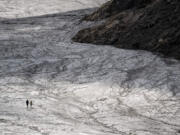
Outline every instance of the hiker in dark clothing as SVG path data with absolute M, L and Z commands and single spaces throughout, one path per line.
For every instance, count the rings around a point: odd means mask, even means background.
M 26 100 L 26 105 L 28 109 L 29 101 L 30 100 Z
M 33 104 L 32 101 L 32 99 L 30 102 L 31 109 Z

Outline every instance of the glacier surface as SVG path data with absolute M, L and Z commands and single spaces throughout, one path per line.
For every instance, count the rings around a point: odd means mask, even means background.
M 34 16 L 48 14 L 63 12 L 67 12 L 68 11 L 82 9 L 98 7 L 107 1 L 108 0 L 1 0 L 0 3 L 0 17 L 9 18 L 18 18 Z
M 76 11 L 35 17 L 16 19 L 2 19 L 0 22 L 0 101 L 0 135 L 180 135 L 180 62 L 176 60 L 172 59 L 163 58 L 149 52 L 143 51 L 123 50 L 108 46 L 99 46 L 88 44 L 73 43 L 70 39 L 78 30 L 95 24 L 88 22 L 78 22 L 83 14 L 91 11 L 87 10 L 80 10 Z M 33 100 L 33 107 L 27 109 L 25 103 L 26 99 Z M 24 11 L 20 9 L 16 12 Z M 0 3 L 7 1 L 5 0 Z

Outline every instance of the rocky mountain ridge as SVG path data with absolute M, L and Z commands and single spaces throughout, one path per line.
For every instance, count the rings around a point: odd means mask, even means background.
M 104 45 L 102 44 L 112 45 L 119 48 L 132 49 L 137 49 L 146 50 L 163 54 L 167 57 L 172 57 L 180 59 L 180 17 L 179 19 L 180 13 L 180 2 L 177 0 L 146 0 L 148 1 L 142 0 L 111 0 L 105 4 L 99 9 L 91 15 L 88 15 L 83 18 L 84 21 L 95 21 L 99 20 L 106 19 L 105 22 L 100 25 L 89 28 L 84 29 L 78 32 L 76 36 L 73 39 L 74 41 L 84 43 L 90 43 Z

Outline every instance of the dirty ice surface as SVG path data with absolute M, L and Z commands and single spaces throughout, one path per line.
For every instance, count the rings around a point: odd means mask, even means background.
M 180 135 L 180 62 L 172 59 L 165 59 L 144 51 L 123 50 L 107 46 L 100 46 L 74 43 L 69 39 L 80 29 L 94 24 L 87 22 L 80 23 L 79 20 L 85 11 L 81 10 L 79 11 L 31 18 L 4 20 L 0 20 L 0 135 Z M 33 100 L 33 107 L 27 109 L 25 103 L 26 99 Z
M 0 17 L 8 18 L 12 18 L 16 17 L 17 18 L 33 16 L 41 15 L 46 14 L 64 12 L 74 10 L 89 8 L 99 7 L 102 4 L 108 0 L 0 0 Z

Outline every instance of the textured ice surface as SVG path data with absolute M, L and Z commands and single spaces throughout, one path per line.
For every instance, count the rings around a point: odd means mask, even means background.
M 84 11 L 78 11 L 64 14 L 44 16 L 45 17 L 28 18 L 16 20 L 16 19 L 0 21 L 0 118 L 0 135 L 179 135 L 180 129 L 180 62 L 172 59 L 165 59 L 144 51 L 139 51 L 123 50 L 107 46 L 100 46 L 74 43 L 69 40 L 79 29 L 93 24 L 85 22 L 79 24 L 79 20 Z M 33 100 L 33 108 L 27 109 L 25 105 L 26 98 Z
M 106 2 L 108 0 L 0 0 L 0 17 L 10 18 L 19 17 L 17 18 L 23 17 L 34 16 L 46 14 L 64 12 L 74 10 L 89 8 L 99 7 L 102 3 Z

